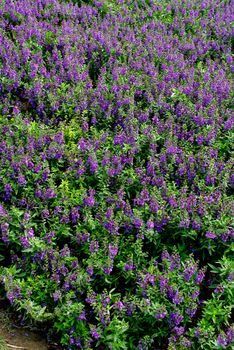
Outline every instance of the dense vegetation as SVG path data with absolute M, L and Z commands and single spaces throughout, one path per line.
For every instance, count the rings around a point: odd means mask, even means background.
M 127 349 L 210 350 L 231 349 L 233 345 L 232 313 L 234 268 L 233 259 L 233 191 L 234 181 L 232 145 L 233 141 L 234 1 L 218 0 L 102 0 L 98 1 L 26 0 L 1 0 L 0 5 L 0 257 L 1 293 L 23 317 L 24 322 L 35 322 L 47 327 L 52 337 L 67 349 Z

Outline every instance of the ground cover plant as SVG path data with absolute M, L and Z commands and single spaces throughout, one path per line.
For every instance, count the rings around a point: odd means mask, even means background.
M 233 345 L 233 220 L 233 101 L 234 1 L 220 0 L 139 0 L 87 1 L 37 0 L 2 0 L 0 4 L 0 256 L 1 293 L 22 316 L 24 322 L 40 324 L 66 349 L 172 349 L 231 349 Z

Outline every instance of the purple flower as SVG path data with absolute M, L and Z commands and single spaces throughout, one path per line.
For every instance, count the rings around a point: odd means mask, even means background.
M 144 234 L 140 233 L 139 232 L 136 236 L 137 239 L 143 240 L 144 238 Z
M 155 276 L 150 274 L 151 273 L 146 273 L 145 277 L 144 278 L 144 283 L 142 285 L 143 289 L 145 285 L 146 287 L 147 285 L 148 284 L 155 285 Z
M 11 291 L 7 293 L 7 297 L 11 304 L 13 304 L 13 303 L 15 299 L 14 293 Z
M 78 317 L 78 320 L 86 320 L 86 316 L 85 311 L 82 311 Z
M 189 281 L 192 277 L 196 271 L 197 267 L 196 265 L 189 265 L 191 266 L 187 266 L 184 271 L 183 276 L 187 282 L 188 281 Z
M 52 239 L 55 235 L 55 231 L 51 231 L 51 232 L 46 234 L 45 237 L 46 240 L 48 244 L 51 244 L 52 243 Z
M 62 288 L 64 291 L 69 291 L 70 289 L 70 283 L 67 281 L 65 281 Z
M 2 217 L 6 215 L 6 213 L 2 205 L 0 203 L 0 217 Z
M 234 332 L 233 327 L 229 327 L 226 332 L 227 339 L 228 343 L 232 343 L 234 335 Z
M 109 244 L 109 248 L 108 246 L 109 251 L 109 255 L 111 259 L 115 259 L 113 258 L 117 255 L 118 251 L 118 247 L 116 246 L 112 246 L 114 245 Z
M 4 243 L 7 244 L 9 243 L 9 239 L 8 234 L 9 224 L 7 223 L 2 223 L 1 225 L 1 229 L 2 237 L 1 237 Z
M 167 289 L 169 281 L 169 278 L 166 278 L 162 276 L 159 277 L 160 290 L 161 292 L 165 292 Z
M 208 238 L 213 239 L 217 238 L 216 237 L 216 234 L 212 232 L 208 231 L 207 231 L 205 236 Z
M 177 305 L 181 303 L 184 299 L 184 297 L 183 296 L 179 297 L 179 291 L 177 290 L 173 298 L 172 299 L 173 303 Z
M 196 291 L 192 293 L 191 297 L 193 298 L 191 299 L 197 299 L 198 295 L 199 297 L 200 292 L 201 291 L 197 290 Z M 197 280 L 196 283 L 198 283 Z
M 30 246 L 29 242 L 27 237 L 21 236 L 20 235 L 20 240 L 23 247 L 25 249 L 29 248 Z
M 114 303 L 114 307 L 120 311 L 123 310 L 124 306 L 124 304 L 120 301 Z
M 170 321 L 172 322 L 177 326 L 182 322 L 184 317 L 178 312 L 174 312 L 176 313 L 171 313 L 170 316 Z
M 71 213 L 71 217 L 72 223 L 76 224 L 75 223 L 78 221 L 76 220 L 80 218 L 79 209 L 78 207 L 74 207 L 76 208 L 72 208 Z
M 59 300 L 61 297 L 61 291 L 56 291 L 58 292 L 55 292 L 51 295 L 53 295 L 53 298 L 55 302 Z
M 1 225 L 1 229 L 2 233 L 6 234 L 7 232 L 8 234 L 9 224 L 7 223 L 2 223 Z
M 176 331 L 177 336 L 179 336 L 183 334 L 184 332 L 184 327 L 177 327 L 177 325 L 174 329 L 175 333 Z
M 197 274 L 196 278 L 196 282 L 197 284 L 201 284 L 205 276 L 205 275 L 204 271 L 200 270 Z
M 61 249 L 60 254 L 61 257 L 70 257 L 70 250 L 68 246 L 66 245 L 65 244 L 64 248 Z
M 60 219 L 60 223 L 64 223 L 65 224 L 69 223 L 69 215 L 63 215 Z
M 24 214 L 24 219 L 22 219 L 26 222 L 29 221 L 31 216 L 30 213 L 26 212 Z
M 154 214 L 155 212 L 156 214 L 159 209 L 159 206 L 156 200 L 152 199 L 151 198 L 150 205 L 150 212 Z
M 92 329 L 91 332 L 90 331 L 92 337 L 97 340 L 98 339 L 100 338 L 100 334 L 98 333 L 96 329 Z
M 97 171 L 98 167 L 98 163 L 91 157 L 89 157 L 88 161 L 90 169 L 91 174 L 92 173 L 95 173 Z
M 47 199 L 51 199 L 55 197 L 56 197 L 56 195 L 53 189 L 52 188 L 48 188 L 45 193 L 45 198 Z
M 13 191 L 13 190 L 10 184 L 6 184 L 4 187 L 5 195 L 6 196 L 4 196 L 6 200 L 9 200 L 11 198 L 11 194 Z
M 103 228 L 104 227 L 106 229 L 112 234 L 118 235 L 118 226 L 114 220 L 110 220 L 109 222 L 104 222 Z
M 130 271 L 133 270 L 134 267 L 133 262 L 129 261 L 131 262 L 126 263 L 124 267 L 125 272 L 126 271 Z
M 99 243 L 96 241 L 92 240 L 90 243 L 90 252 L 93 253 L 98 251 L 99 249 Z
M 49 218 L 50 214 L 48 209 L 44 209 L 44 211 L 43 209 L 41 215 L 43 219 L 45 219 Z
M 60 277 L 58 273 L 53 273 L 51 277 L 51 280 L 57 283 L 58 285 L 60 282 Z
M 42 195 L 42 190 L 38 188 L 38 189 L 35 190 L 35 197 L 38 198 L 42 198 L 43 194 Z
M 214 291 L 215 294 L 223 294 L 224 290 L 224 287 L 221 285 L 220 285 L 217 287 L 216 288 Z
M 104 273 L 108 275 L 112 272 L 113 268 L 112 266 L 108 267 L 106 267 L 108 266 L 104 267 L 103 272 L 104 270 Z
M 201 224 L 198 222 L 194 220 L 192 223 L 192 228 L 197 231 L 198 230 L 201 228 Z
M 79 265 L 77 260 L 73 260 L 75 261 L 72 261 L 71 266 L 72 269 L 74 269 L 78 267 Z
M 194 334 L 197 339 L 199 337 L 201 333 L 198 327 L 195 329 L 195 334 Z
M 59 214 L 62 210 L 62 207 L 60 207 L 56 206 L 54 209 L 54 213 L 55 215 Z
M 45 172 L 44 170 L 41 176 L 43 182 L 46 182 L 48 180 L 49 172 L 50 174 L 49 170 L 45 170 Z
M 78 143 L 79 147 L 81 150 L 85 150 L 89 147 L 88 142 L 84 139 L 80 139 Z
M 110 302 L 110 298 L 107 294 L 106 296 L 105 293 L 102 293 L 102 301 L 101 302 L 103 306 L 105 306 L 109 304 Z
M 204 136 L 202 135 L 197 135 L 196 140 L 198 144 L 198 145 L 202 145 L 204 141 Z
M 17 115 L 18 114 L 20 113 L 19 107 L 17 106 L 13 106 L 13 113 Z
M 217 339 L 217 342 L 219 346 L 224 347 L 226 347 L 228 344 L 226 337 L 223 333 L 222 336 L 220 333 Z
M 34 232 L 33 228 L 30 228 L 27 232 L 27 236 L 30 238 L 34 238 Z
M 18 184 L 21 186 L 25 186 L 27 182 L 26 181 L 25 177 L 23 175 L 19 175 L 18 180 Z
M 149 229 L 149 230 L 154 228 L 154 222 L 152 220 L 148 220 L 146 224 L 148 229 Z
M 85 198 L 84 201 L 84 205 L 91 207 L 93 207 L 95 204 L 95 199 L 91 196 L 89 196 Z
M 109 219 L 110 219 L 113 214 L 113 209 L 112 208 L 108 208 L 106 214 L 106 218 Z
M 164 319 L 167 315 L 167 311 L 160 311 L 162 312 L 157 312 L 154 317 L 158 320 Z
M 94 272 L 93 271 L 93 267 L 91 266 L 89 266 L 86 268 L 86 272 L 91 276 L 92 276 Z
M 92 305 L 93 304 L 95 304 L 96 300 L 96 293 L 94 292 L 92 292 L 92 294 L 87 296 L 87 298 L 85 300 L 86 302 Z
M 125 136 L 121 134 L 120 135 L 116 135 L 114 138 L 114 145 L 123 145 L 125 141 Z
M 184 219 L 182 220 L 181 220 L 180 224 L 180 228 L 184 228 L 188 229 L 189 228 L 190 220 L 188 219 Z
M 195 315 L 197 311 L 197 307 L 193 308 L 188 308 L 186 311 L 186 312 L 190 317 L 194 317 L 194 315 Z
M 141 219 L 137 218 L 134 219 L 134 224 L 137 229 L 140 229 L 142 227 L 143 223 L 143 221 Z
M 176 200 L 177 199 L 172 196 L 168 198 L 168 202 L 169 204 L 172 208 L 176 208 L 178 205 Z

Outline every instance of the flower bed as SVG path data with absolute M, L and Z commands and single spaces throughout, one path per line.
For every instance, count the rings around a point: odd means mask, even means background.
M 14 307 L 29 321 L 46 323 L 51 333 L 67 349 L 200 349 L 231 349 L 233 344 L 233 327 L 231 320 L 233 293 L 233 203 L 232 190 L 234 185 L 232 147 L 233 135 L 233 27 L 233 1 L 208 0 L 204 1 L 87 1 L 31 0 L 11 1 L 5 0 L 0 5 L 0 217 L 1 237 L 0 246 L 2 291 Z

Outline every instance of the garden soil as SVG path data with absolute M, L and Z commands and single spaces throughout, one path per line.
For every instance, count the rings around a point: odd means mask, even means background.
M 12 319 L 12 315 L 9 314 L 5 308 L 0 306 L 0 338 L 3 338 L 7 345 L 7 349 L 24 350 L 48 350 L 51 348 L 47 344 L 46 339 L 46 335 L 28 330 L 29 329 L 19 328 L 14 324 Z

